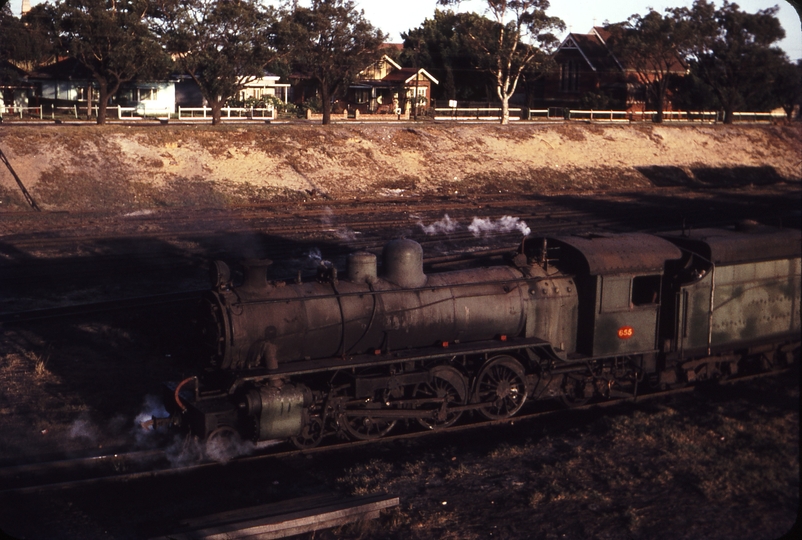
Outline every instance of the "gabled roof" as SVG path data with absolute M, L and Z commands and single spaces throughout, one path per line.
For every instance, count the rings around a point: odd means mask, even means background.
M 593 71 L 627 71 L 635 69 L 618 58 L 612 52 L 610 46 L 611 32 L 602 27 L 594 26 L 588 34 L 579 34 L 571 33 L 562 42 L 555 53 L 562 51 L 577 50 Z M 670 69 L 671 72 L 684 73 L 686 68 L 680 59 L 676 58 Z
M 439 84 L 439 81 L 424 69 L 422 68 L 415 70 L 415 68 L 400 68 L 385 76 L 382 81 L 408 84 L 413 82 L 418 74 L 422 75 L 430 80 L 435 84 Z
M 598 33 L 593 32 L 588 34 L 580 34 L 572 33 L 567 36 L 560 45 L 555 52 L 555 55 L 562 51 L 577 50 L 593 71 L 620 71 L 624 68 L 613 55 L 608 48 L 604 40 Z

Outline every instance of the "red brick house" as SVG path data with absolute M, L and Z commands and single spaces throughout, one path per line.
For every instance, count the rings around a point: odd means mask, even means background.
M 418 96 L 417 104 L 418 112 L 430 106 L 432 84 L 440 84 L 437 80 L 424 69 L 406 68 L 402 67 L 386 55 L 379 60 L 361 72 L 356 82 L 350 86 L 346 98 L 346 103 L 349 110 L 357 110 L 361 113 L 382 113 L 409 112 L 413 110 L 414 96 Z
M 553 55 L 557 68 L 545 77 L 543 96 L 537 105 L 543 108 L 556 107 L 579 109 L 597 103 L 596 108 L 610 108 L 619 110 L 642 111 L 647 109 L 645 88 L 635 66 L 629 66 L 614 55 L 609 45 L 610 33 L 601 27 L 594 27 L 589 34 L 570 33 L 563 41 Z M 687 69 L 678 58 L 676 64 L 671 69 L 671 74 L 684 75 Z M 670 95 L 664 106 L 664 110 L 671 110 Z

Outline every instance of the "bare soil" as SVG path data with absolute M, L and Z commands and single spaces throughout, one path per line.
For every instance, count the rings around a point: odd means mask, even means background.
M 0 147 L 44 213 L 34 222 L 14 180 L 5 168 L 0 176 L 0 272 L 36 264 L 62 265 L 59 255 L 17 251 L 12 240 L 29 228 L 43 234 L 68 226 L 90 234 L 113 234 L 121 217 L 155 209 L 166 212 L 221 212 L 244 203 L 338 200 L 380 196 L 409 197 L 410 208 L 437 195 L 507 193 L 579 196 L 637 192 L 649 196 L 732 200 L 763 196 L 800 198 L 802 182 L 802 127 L 790 126 L 524 124 L 509 126 L 402 125 L 298 125 L 195 127 L 176 126 L 34 127 L 0 125 Z M 793 526 L 799 512 L 799 384 L 797 370 L 791 374 L 607 412 L 575 415 L 542 425 L 527 424 L 417 442 L 395 443 L 311 458 L 301 467 L 326 487 L 353 494 L 392 492 L 402 496 L 402 506 L 377 521 L 318 533 L 314 538 L 397 539 L 549 538 L 777 539 Z M 134 421 L 149 394 L 156 394 L 160 381 L 180 379 L 197 369 L 183 352 L 190 314 L 175 307 L 0 327 L 0 464 L 19 463 L 121 448 L 142 448 Z M 12 504 L 0 510 L 0 530 L 21 538 L 141 538 L 160 532 L 145 510 L 136 517 L 56 496 L 25 511 Z M 110 244 L 77 244 L 63 250 L 91 257 L 114 251 Z M 126 252 L 153 255 L 159 244 L 125 240 Z M 49 521 L 36 517 L 53 508 Z M 126 282 L 116 292 L 125 297 Z M 135 226 L 148 230 L 146 219 Z M 161 277 L 146 275 L 155 285 Z
M 419 195 L 452 193 L 511 192 L 548 194 L 634 190 L 670 185 L 714 187 L 724 184 L 755 185 L 802 181 L 802 126 L 644 125 L 552 124 L 521 124 L 508 126 L 427 124 L 219 126 L 110 126 L 89 128 L 74 126 L 0 126 L 0 146 L 37 203 L 47 210 L 109 209 L 126 210 L 171 206 L 222 206 L 264 201 L 350 198 L 367 195 Z M 8 171 L 0 169 L 0 210 L 25 208 L 25 203 Z

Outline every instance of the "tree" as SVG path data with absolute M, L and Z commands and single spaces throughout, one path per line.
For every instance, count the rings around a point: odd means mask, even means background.
M 65 50 L 89 69 L 97 83 L 99 92 L 97 124 L 105 124 L 108 100 L 115 95 L 122 84 L 138 77 L 156 77 L 168 72 L 169 60 L 150 32 L 145 18 L 148 10 L 147 0 L 64 0 L 58 7 L 57 28 Z
M 160 0 L 155 11 L 156 31 L 169 52 L 176 58 L 176 62 L 196 83 L 212 111 L 212 124 L 220 123 L 222 108 L 228 100 L 234 97 L 250 82 L 265 75 L 265 65 L 275 58 L 275 52 L 272 46 L 272 29 L 275 22 L 275 11 L 262 8 L 258 0 Z
M 798 115 L 799 108 L 802 107 L 802 60 L 798 60 L 795 65 L 786 59 L 779 68 L 774 79 L 774 83 L 772 88 L 772 92 L 779 106 L 783 108 L 789 120 L 793 119 L 793 115 L 796 109 Z
M 777 6 L 751 14 L 741 11 L 738 5 L 725 0 L 720 10 L 705 0 L 696 0 L 691 8 L 683 8 L 676 10 L 689 24 L 696 39 L 689 43 L 687 52 L 691 69 L 700 79 L 712 89 L 724 111 L 724 123 L 732 123 L 735 111 L 748 103 L 757 101 L 772 84 L 784 56 L 781 50 L 771 45 L 784 37 L 785 33 L 776 16 Z
M 548 0 L 486 0 L 487 10 L 495 23 L 489 31 L 485 26 L 465 28 L 468 36 L 489 62 L 489 68 L 495 79 L 497 94 L 502 103 L 501 124 L 509 124 L 509 99 L 515 93 L 522 71 L 534 64 L 549 62 L 551 51 L 559 44 L 552 31 L 564 30 L 565 26 L 560 18 L 546 16 L 546 11 L 550 5 Z M 461 0 L 438 0 L 439 5 L 458 5 Z
M 363 11 L 357 11 L 352 0 L 312 0 L 310 9 L 295 4 L 290 12 L 286 13 L 279 24 L 276 37 L 279 50 L 286 55 L 294 71 L 313 80 L 319 88 L 323 115 L 323 124 L 330 124 L 332 100 L 346 92 L 350 83 L 354 81 L 359 72 L 382 57 L 385 34 L 375 28 L 365 19 Z
M 646 16 L 633 15 L 625 22 L 605 26 L 611 34 L 608 44 L 618 59 L 622 61 L 625 72 L 634 73 L 638 83 L 646 89 L 647 99 L 651 101 L 657 113 L 654 122 L 662 123 L 664 105 L 671 78 L 685 69 L 682 59 L 682 51 L 687 50 L 687 44 L 692 37 L 689 24 L 673 9 L 667 9 L 665 17 L 652 9 Z
M 481 70 L 477 77 L 477 66 L 481 65 L 484 59 L 462 29 L 474 27 L 484 24 L 491 26 L 493 22 L 474 13 L 456 13 L 450 10 L 436 10 L 432 19 L 425 19 L 421 26 L 401 34 L 404 41 L 404 49 L 401 54 L 401 62 L 407 64 L 415 64 L 431 73 L 440 80 L 437 95 L 447 99 L 478 100 L 489 100 L 491 95 L 495 94 L 495 78 L 489 76 L 488 70 Z
M 4 8 L 0 8 L 0 60 L 7 59 L 26 71 L 30 71 L 55 58 L 57 41 L 55 27 L 56 14 L 54 6 L 48 3 L 43 3 L 35 6 L 20 18 L 13 17 L 8 3 Z

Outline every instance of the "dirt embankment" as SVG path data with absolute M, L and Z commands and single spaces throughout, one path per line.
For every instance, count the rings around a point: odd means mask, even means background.
M 46 127 L 0 126 L 0 145 L 36 202 L 44 209 L 133 209 L 146 207 L 191 205 L 212 206 L 272 200 L 292 200 L 428 193 L 514 192 L 615 191 L 674 185 L 709 187 L 802 181 L 802 126 L 636 125 L 564 124 L 546 125 L 379 125 L 165 126 Z M 24 208 L 25 202 L 8 170 L 0 169 L 0 210 Z

